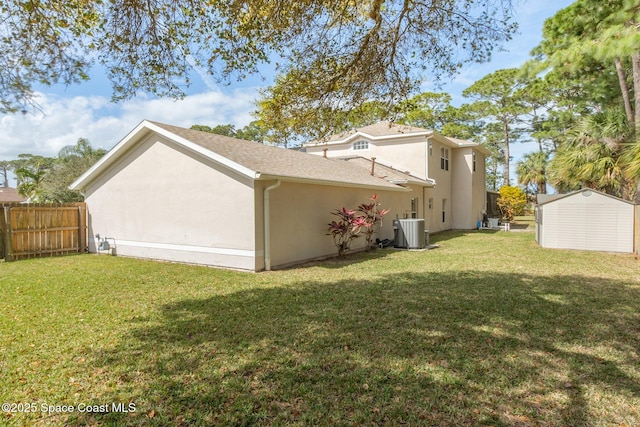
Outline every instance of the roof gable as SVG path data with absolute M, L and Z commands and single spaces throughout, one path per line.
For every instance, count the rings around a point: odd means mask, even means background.
M 90 169 L 70 186 L 74 189 L 83 189 L 127 153 L 129 149 L 141 141 L 153 131 L 197 154 L 212 160 L 216 163 L 254 180 L 279 178 L 299 181 L 403 190 L 403 188 L 386 180 L 368 174 L 362 167 L 337 160 L 324 158 L 319 156 L 205 132 L 149 121 L 143 121 Z
M 387 121 L 381 121 L 375 124 L 333 135 L 326 140 L 318 141 L 314 141 L 303 145 L 306 146 L 315 146 L 327 144 L 342 144 L 354 141 L 360 138 L 365 138 L 373 141 L 398 139 L 403 138 L 420 136 L 436 138 L 440 142 L 452 148 L 456 148 L 471 147 L 486 155 L 490 154 L 490 151 L 483 146 L 477 143 L 472 141 L 449 137 L 442 135 L 435 131 L 423 128 L 394 123 Z

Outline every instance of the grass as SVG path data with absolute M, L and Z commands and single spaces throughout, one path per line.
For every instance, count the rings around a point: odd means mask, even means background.
M 0 338 L 2 342 L 0 402 L 36 404 L 34 413 L 0 412 L 0 425 L 384 425 L 605 426 L 640 425 L 640 262 L 629 255 L 539 249 L 531 233 L 479 232 L 453 232 L 430 236 L 441 248 L 429 251 L 381 251 L 310 264 L 299 268 L 257 274 L 105 256 L 83 255 L 0 264 Z M 112 403 L 135 406 L 135 412 L 104 412 Z M 73 405 L 73 412 L 41 412 L 50 405 Z M 79 412 L 80 405 L 95 405 L 96 412 Z

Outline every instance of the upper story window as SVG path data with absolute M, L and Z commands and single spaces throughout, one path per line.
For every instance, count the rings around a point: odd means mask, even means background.
M 472 153 L 472 171 L 475 172 L 476 172 L 477 163 L 476 160 L 476 153 L 474 150 Z
M 447 148 L 442 147 L 441 150 L 441 169 L 447 171 L 449 170 L 449 149 Z
M 429 155 L 432 156 L 433 154 L 433 142 L 431 141 L 428 142 L 428 147 Z
M 365 140 L 360 140 L 353 143 L 353 150 L 367 150 L 369 147 L 369 142 Z

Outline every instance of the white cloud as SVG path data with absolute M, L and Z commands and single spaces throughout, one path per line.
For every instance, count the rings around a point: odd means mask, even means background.
M 39 94 L 37 99 L 43 111 L 19 115 L 0 115 L 0 160 L 9 160 L 17 158 L 18 154 L 25 153 L 47 156 L 55 156 L 62 147 L 73 144 L 80 138 L 87 138 L 93 146 L 108 149 L 114 145 L 141 121 L 147 119 L 187 127 L 194 124 L 213 125 L 230 123 L 242 128 L 252 120 L 251 113 L 254 109 L 254 100 L 257 95 L 257 88 L 243 88 L 224 93 L 219 90 L 211 90 L 204 93 L 188 96 L 182 100 L 136 98 L 120 104 L 111 104 L 108 98 L 101 96 L 77 96 L 65 98 L 49 94 Z

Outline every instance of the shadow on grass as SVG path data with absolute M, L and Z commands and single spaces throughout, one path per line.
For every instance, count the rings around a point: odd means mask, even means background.
M 630 284 L 577 277 L 559 278 L 477 272 L 437 274 L 395 274 L 359 281 L 301 283 L 278 288 L 262 288 L 206 299 L 185 300 L 162 307 L 161 312 L 140 323 L 132 323 L 130 332 L 115 349 L 97 351 L 91 362 L 99 369 L 108 371 L 118 379 L 107 399 L 135 401 L 138 411 L 134 417 L 124 414 L 78 414 L 74 422 L 174 425 L 201 424 L 244 425 L 366 425 L 395 424 L 426 425 L 568 425 L 583 426 L 640 422 L 636 408 L 640 398 L 636 366 L 640 349 L 639 289 Z

